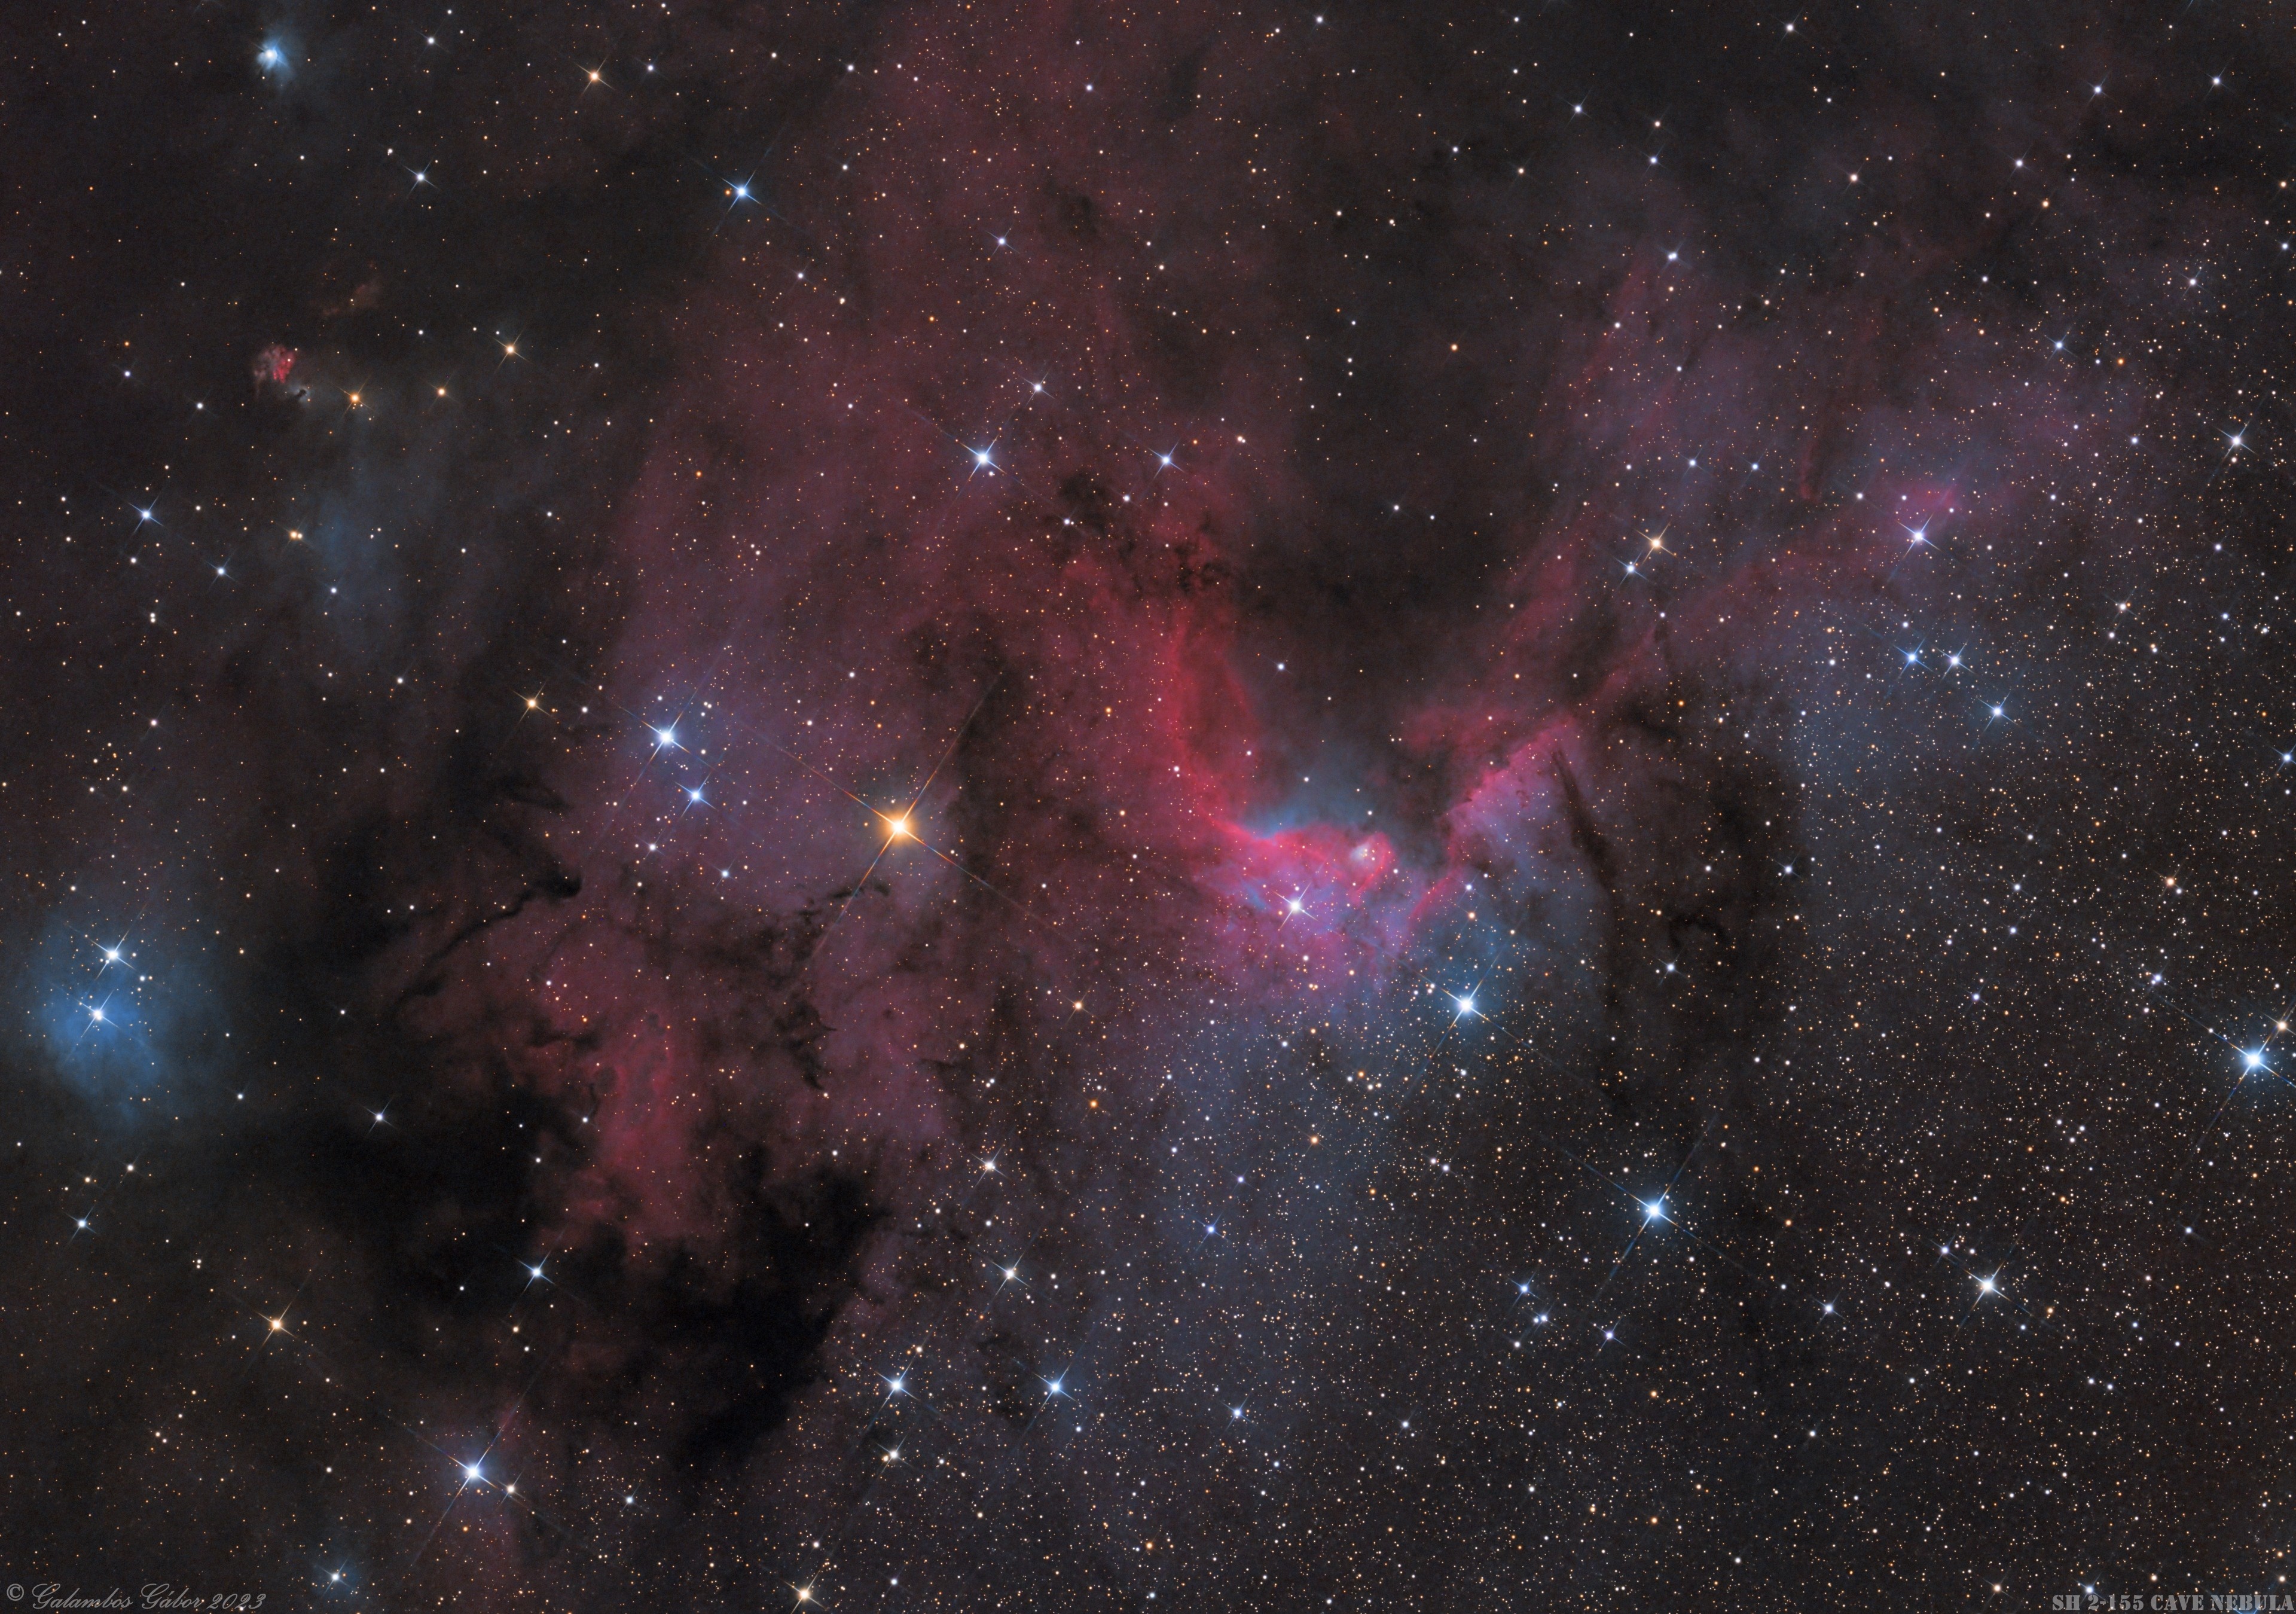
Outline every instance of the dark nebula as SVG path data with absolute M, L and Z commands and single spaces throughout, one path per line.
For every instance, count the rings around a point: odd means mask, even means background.
M 0 20 L 8 201 L 0 307 L 7 879 L 0 1581 L 56 1598 L 177 1590 L 360 1609 L 2061 1608 L 2095 1597 L 2290 1593 L 2291 1078 L 2290 310 L 2296 306 L 2296 37 L 2259 6 L 1255 8 L 167 5 L 76 11 L 31 0 Z

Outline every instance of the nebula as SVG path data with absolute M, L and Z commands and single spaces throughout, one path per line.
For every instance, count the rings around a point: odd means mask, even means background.
M 2035 1599 L 2109 1558 L 2248 1585 L 2196 1478 L 2143 1521 L 1970 1498 L 2095 1486 L 2202 1400 L 2260 1394 L 2251 1368 L 2125 1359 L 2207 1221 L 2220 1249 L 2273 1216 L 2184 1158 L 2211 1111 L 2268 1150 L 2222 1050 L 2276 987 L 2279 799 L 2285 186 L 2267 158 L 2291 60 L 2233 13 L 1856 13 L 788 11 L 731 1 L 609 19 L 556 5 L 480 20 L 209 6 L 107 29 L 26 14 L 7 380 L 15 759 L 6 771 L 15 1228 L 12 1578 L 428 1604 L 1052 1607 L 1484 1607 L 1879 1593 L 1957 1606 L 2013 1563 Z M 2090 1199 L 2087 1125 L 2146 1205 Z

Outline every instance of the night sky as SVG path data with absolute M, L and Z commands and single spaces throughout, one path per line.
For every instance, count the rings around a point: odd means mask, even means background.
M 0 20 L 0 1582 L 93 1598 L 152 1586 L 342 1610 L 2051 1609 L 2064 1595 L 2287 1594 L 2296 1405 L 2295 601 L 2296 34 L 2256 0 L 1956 7 L 796 5 L 24 4 Z

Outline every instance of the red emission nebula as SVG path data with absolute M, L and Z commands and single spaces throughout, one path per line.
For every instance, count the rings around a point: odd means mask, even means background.
M 1960 1608 L 2021 1563 L 2038 1599 L 2115 1563 L 2247 1585 L 2280 1550 L 2212 1531 L 2233 1503 L 2127 1518 L 2078 1476 L 2124 1471 L 2162 1423 L 2267 1394 L 2232 1356 L 2143 1357 L 2184 1260 L 2259 1245 L 2278 1110 L 2272 877 L 2285 840 L 2285 193 L 2286 41 L 2260 13 L 1873 9 L 1840 18 L 1627 10 L 686 6 L 401 20 L 313 4 L 289 22 L 226 4 L 150 22 L 136 83 L 56 65 L 53 146 L 22 154 L 31 238 L 11 404 L 23 721 L 0 807 L 24 873 L 0 918 L 19 999 L 16 1219 L 63 1252 L 0 1286 L 12 1317 L 188 1317 L 160 1346 L 91 1331 L 27 1364 L 15 1419 L 111 1388 L 83 1487 L 43 1487 L 32 1542 L 95 1587 L 139 1541 L 215 1585 L 310 1585 L 359 1606 L 1504 1609 L 1890 1597 Z M 2106 1136 L 2147 1200 L 2095 1200 L 2085 1153 Z M 153 116 L 183 135 L 162 153 L 110 143 Z

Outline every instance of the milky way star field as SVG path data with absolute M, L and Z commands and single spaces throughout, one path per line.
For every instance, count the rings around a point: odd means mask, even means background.
M 496 1610 L 1357 1610 L 2295 1608 L 2296 1020 L 2296 19 L 2251 0 L 2149 5 L 1505 6 L 177 3 L 89 8 L 28 0 L 0 20 L 0 1574 L 12 1606 Z

